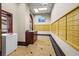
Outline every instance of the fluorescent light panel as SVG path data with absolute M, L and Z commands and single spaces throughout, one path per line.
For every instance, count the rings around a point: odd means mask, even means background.
M 47 8 L 38 8 L 38 10 L 47 10 Z
M 39 12 L 38 9 L 34 9 L 35 12 Z
M 47 10 L 47 8 L 39 8 L 37 9 L 37 8 L 33 10 L 36 12 L 36 13 L 42 10 Z
M 48 5 L 48 3 L 42 3 L 42 5 Z

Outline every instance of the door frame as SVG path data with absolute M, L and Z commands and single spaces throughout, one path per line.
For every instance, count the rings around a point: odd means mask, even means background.
M 32 27 L 32 31 L 34 29 L 33 26 L 33 17 L 31 13 L 30 14 L 31 21 Z
M 12 13 L 10 13 L 4 10 L 1 10 L 1 14 L 3 15 L 0 15 L 8 18 L 7 23 L 8 21 L 8 27 L 10 28 L 6 29 L 9 31 L 4 33 L 13 33 L 13 18 L 12 20 L 13 16 Z

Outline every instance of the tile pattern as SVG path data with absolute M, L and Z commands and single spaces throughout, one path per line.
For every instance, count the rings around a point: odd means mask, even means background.
M 17 46 L 19 47 L 15 50 L 17 51 L 12 52 L 9 56 L 55 56 L 55 54 L 54 50 L 50 41 L 50 38 L 47 36 L 38 36 L 38 40 L 33 44 L 31 44 L 27 46 Z

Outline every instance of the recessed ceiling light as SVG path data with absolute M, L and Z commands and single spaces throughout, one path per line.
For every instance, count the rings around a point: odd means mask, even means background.
M 47 10 L 47 8 L 38 8 L 38 10 Z
M 38 9 L 34 9 L 35 12 L 39 12 Z
M 48 5 L 48 3 L 42 3 L 42 5 Z

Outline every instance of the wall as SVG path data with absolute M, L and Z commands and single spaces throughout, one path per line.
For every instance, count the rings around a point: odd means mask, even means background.
M 52 33 L 53 34 L 51 34 L 54 39 L 61 49 L 65 54 L 67 56 L 79 56 L 79 51 L 78 51 L 68 44 L 64 41 L 59 38 L 59 37 Z
M 51 32 L 52 32 L 56 35 L 58 36 L 58 22 L 55 22 L 51 24 Z
M 78 50 L 79 52 L 79 42 L 78 44 L 79 40 L 78 41 L 79 37 L 79 6 L 76 6 L 78 7 L 74 7 L 76 8 L 74 9 L 64 16 L 59 19 L 55 22 L 51 24 L 51 31 L 57 36 L 61 39 L 72 47 L 76 50 Z M 57 26 L 58 26 L 58 29 L 55 29 Z M 55 34 L 58 33 L 58 35 Z M 54 32 L 54 28 L 55 30 Z M 57 23 L 59 24 L 56 24 Z M 57 30 L 57 31 L 56 32 L 56 30 Z M 55 40 L 56 40 L 56 39 L 55 38 Z M 60 43 L 60 42 L 59 41 L 59 43 Z M 62 42 L 61 43 L 62 45 Z M 63 45 L 64 45 L 64 44 L 63 43 Z M 65 47 L 64 46 L 64 48 L 65 48 Z M 72 50 L 72 52 L 73 52 L 73 51 Z
M 78 50 L 79 50 L 79 7 L 77 8 L 73 11 L 67 15 L 67 42 L 71 45 Z
M 77 6 L 79 5 L 79 4 L 75 3 L 55 3 L 55 4 L 52 10 L 51 15 L 51 23 L 55 22 L 57 20 L 64 15 L 73 9 Z
M 16 12 L 16 8 L 17 8 L 16 4 L 12 3 L 11 4 L 9 3 L 10 4 L 6 3 L 2 3 L 2 9 L 13 14 L 13 32 L 17 33 L 18 28 L 17 27 L 17 21 L 18 23 Z
M 36 25 L 34 26 L 34 30 L 39 31 L 50 31 L 50 24 L 44 24 L 42 25 Z
M 30 19 L 29 15 L 30 13 L 28 7 L 26 4 L 18 4 L 17 8 L 18 6 L 17 10 L 18 18 L 18 28 L 19 28 L 18 32 L 19 36 L 18 34 L 19 38 L 19 41 L 25 41 L 25 32 L 26 30 L 30 30 L 30 26 L 29 28 L 30 24 L 30 21 L 29 23 Z
M 35 15 L 34 20 L 34 30 L 39 31 L 50 31 L 50 20 L 51 22 L 50 18 L 50 14 L 42 14 L 38 15 Z M 46 22 L 39 22 L 38 20 L 39 16 L 42 16 L 46 18 Z
M 51 20 L 50 15 L 51 14 L 42 14 L 38 15 L 35 15 L 34 19 L 34 23 L 35 25 L 40 24 L 45 24 L 48 23 L 46 24 L 50 23 L 50 18 Z M 40 16 L 42 16 L 46 18 L 46 22 L 42 23 L 38 22 L 39 15 Z
M 27 4 L 23 4 L 17 3 L 19 4 L 13 3 L 9 4 L 11 3 L 2 3 L 2 9 L 13 14 L 13 32 L 18 34 L 18 41 L 25 41 L 25 31 L 30 29 L 29 25 L 30 27 L 30 21 L 29 23 L 30 19 L 29 14 L 30 14 L 29 9 Z

